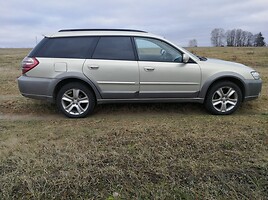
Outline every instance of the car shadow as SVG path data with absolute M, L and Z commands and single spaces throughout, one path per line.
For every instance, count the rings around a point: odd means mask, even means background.
M 139 103 L 121 103 L 119 104 L 105 104 L 97 105 L 95 109 L 94 114 L 118 114 L 123 113 L 121 114 L 130 113 L 136 113 L 140 114 L 153 113 L 161 114 L 162 113 L 171 113 L 192 114 L 207 114 L 207 113 L 202 104 L 192 103 Z

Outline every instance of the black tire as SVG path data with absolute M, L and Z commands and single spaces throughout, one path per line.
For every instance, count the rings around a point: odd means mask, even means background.
M 63 86 L 59 91 L 56 98 L 56 101 L 58 109 L 65 115 L 70 118 L 82 118 L 87 116 L 88 115 L 93 113 L 94 108 L 96 104 L 96 100 L 93 91 L 86 86 L 80 83 L 76 82 L 72 83 L 69 83 Z
M 241 90 L 235 83 L 228 81 L 224 81 L 216 83 L 210 89 L 207 94 L 205 101 L 205 106 L 208 111 L 213 114 L 218 115 L 227 115 L 231 114 L 237 110 L 241 104 L 242 100 L 242 94 Z

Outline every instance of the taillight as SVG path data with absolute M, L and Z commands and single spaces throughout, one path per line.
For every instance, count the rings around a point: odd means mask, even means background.
M 24 74 L 35 67 L 39 64 L 39 62 L 36 58 L 32 57 L 33 58 L 29 57 L 25 57 L 22 62 L 21 64 L 22 70 L 22 74 Z

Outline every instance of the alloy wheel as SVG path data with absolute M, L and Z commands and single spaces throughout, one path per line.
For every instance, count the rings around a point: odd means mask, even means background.
M 222 87 L 215 91 L 213 95 L 212 96 L 212 104 L 214 108 L 215 109 L 220 112 L 224 113 L 229 111 L 233 109 L 236 105 L 238 101 L 238 95 L 236 91 L 236 90 L 231 87 L 225 86 L 226 87 Z
M 72 115 L 80 115 L 87 111 L 89 104 L 89 98 L 86 93 L 79 89 L 69 89 L 71 90 L 67 90 L 63 95 L 61 99 L 61 103 L 64 110 L 68 113 Z

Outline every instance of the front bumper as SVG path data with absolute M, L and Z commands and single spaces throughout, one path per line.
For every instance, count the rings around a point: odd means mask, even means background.
M 244 100 L 246 101 L 255 99 L 259 97 L 261 93 L 262 85 L 262 81 L 261 79 L 257 80 L 253 80 L 255 79 L 251 80 L 246 80 L 245 83 L 245 95 Z

